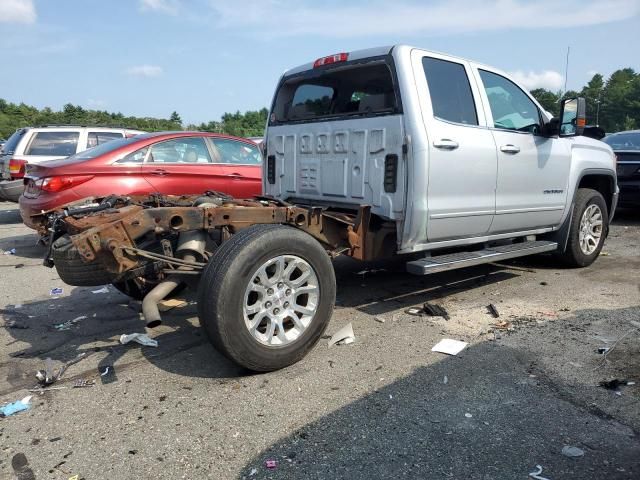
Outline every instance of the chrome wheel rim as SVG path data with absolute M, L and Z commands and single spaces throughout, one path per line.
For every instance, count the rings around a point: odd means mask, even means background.
M 306 330 L 312 322 L 318 307 L 319 289 L 318 278 L 314 270 L 306 260 L 294 255 L 281 255 L 268 260 L 253 272 L 244 294 L 243 313 L 245 326 L 254 339 L 267 347 L 281 347 L 295 342 Z
M 579 244 L 582 252 L 586 255 L 591 255 L 597 248 L 600 242 L 603 230 L 603 217 L 602 212 L 599 206 L 591 203 L 585 210 L 580 221 L 579 240 Z

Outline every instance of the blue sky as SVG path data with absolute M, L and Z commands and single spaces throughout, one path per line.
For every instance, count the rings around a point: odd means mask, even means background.
M 596 71 L 606 76 L 616 69 L 629 66 L 640 71 L 640 0 L 466 0 L 434 1 L 400 0 L 392 1 L 324 0 L 0 0 L 0 99 L 59 109 L 65 102 L 132 115 L 167 117 L 176 109 L 186 123 L 218 119 L 226 111 L 257 109 L 269 105 L 278 76 L 286 69 L 333 53 L 401 42 L 470 58 L 514 73 L 524 86 L 560 89 L 564 83 L 564 65 L 567 45 L 571 47 L 568 88 L 580 88 Z

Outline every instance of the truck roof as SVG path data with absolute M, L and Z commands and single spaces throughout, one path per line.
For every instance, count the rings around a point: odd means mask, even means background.
M 392 50 L 401 48 L 409 50 L 418 49 L 425 52 L 446 55 L 452 58 L 456 58 L 462 61 L 471 62 L 475 63 L 477 65 L 482 65 L 479 63 L 462 57 L 458 57 L 444 52 L 439 52 L 405 44 L 397 44 L 393 45 L 390 45 L 357 50 L 347 52 L 349 56 L 347 60 L 357 60 L 369 57 L 388 55 Z M 285 71 L 283 76 L 288 76 L 310 70 L 314 67 L 315 58 L 313 61 L 294 67 Z

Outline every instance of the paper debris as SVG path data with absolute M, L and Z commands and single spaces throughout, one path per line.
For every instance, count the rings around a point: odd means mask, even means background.
M 11 249 L 3 252 L 5 256 L 6 255 L 15 255 L 16 251 L 16 249 L 14 248 Z
M 168 299 L 160 302 L 158 304 L 159 309 L 161 312 L 165 312 L 177 307 L 182 307 L 188 304 L 185 300 L 175 299 Z
M 345 345 L 355 342 L 355 336 L 353 330 L 352 323 L 349 323 L 336 332 L 330 339 L 328 345 L 330 347 L 336 344 L 340 344 Z
M 462 351 L 469 343 L 461 341 L 450 339 L 443 339 L 434 346 L 431 350 L 435 352 L 443 353 L 451 355 L 456 355 Z
M 106 285 L 101 288 L 96 290 L 92 290 L 93 295 L 94 294 L 109 293 L 109 289 L 107 285 Z
M 144 346 L 158 347 L 158 342 L 150 338 L 147 334 L 137 333 L 133 333 L 131 334 L 124 334 L 120 336 L 120 344 L 126 344 L 133 341 Z
M 57 287 L 50 290 L 50 296 L 62 295 L 63 293 L 63 288 Z
M 277 461 L 272 459 L 268 459 L 270 460 L 266 460 L 265 463 L 266 468 L 271 469 L 275 469 L 277 466 Z

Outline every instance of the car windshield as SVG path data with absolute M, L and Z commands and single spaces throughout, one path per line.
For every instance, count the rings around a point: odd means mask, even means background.
M 78 160 L 84 160 L 93 159 L 127 145 L 139 140 L 139 139 L 135 137 L 125 138 L 110 141 L 76 154 L 68 158 Z
M 613 134 L 608 136 L 603 139 L 604 142 L 611 146 L 613 150 L 636 150 L 640 151 L 640 132 L 635 133 L 623 133 Z

